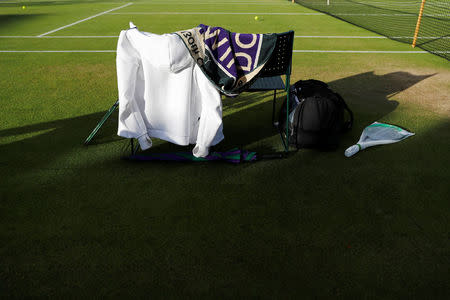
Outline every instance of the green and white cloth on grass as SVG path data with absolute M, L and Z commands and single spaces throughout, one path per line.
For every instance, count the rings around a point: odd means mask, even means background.
M 378 122 L 375 122 L 365 128 L 362 133 L 358 143 L 346 149 L 344 153 L 346 157 L 349 157 L 364 149 L 368 147 L 385 144 L 389 144 L 398 142 L 415 134 L 397 126 Z

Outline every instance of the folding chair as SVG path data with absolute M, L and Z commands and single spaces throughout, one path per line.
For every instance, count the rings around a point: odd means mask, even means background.
M 270 58 L 258 75 L 258 77 L 250 87 L 245 92 L 252 92 L 274 90 L 272 118 L 272 124 L 275 119 L 276 91 L 279 90 L 285 90 L 287 93 L 287 104 L 289 104 L 289 95 L 290 79 L 292 64 L 292 53 L 294 37 L 294 31 L 290 31 L 277 34 L 277 39 L 275 47 Z M 118 106 L 120 101 L 118 99 L 106 113 L 84 142 L 85 145 L 88 145 L 95 135 Z M 288 152 L 289 145 L 288 124 L 288 116 L 289 112 L 287 112 L 286 125 L 286 141 L 284 140 L 282 134 L 281 136 L 285 151 Z M 134 146 L 133 139 L 131 139 L 131 145 L 132 155 L 136 152 L 138 145 Z M 281 78 L 281 75 L 286 75 L 284 84 Z
M 287 107 L 289 107 L 289 96 L 290 78 L 292 67 L 292 56 L 294 36 L 294 31 L 290 31 L 277 34 L 277 39 L 275 48 L 269 60 L 259 74 L 256 80 L 245 92 L 256 92 L 273 90 L 274 92 L 272 111 L 272 124 L 275 124 L 276 95 L 277 90 L 285 90 L 287 93 Z M 284 144 L 285 152 L 288 152 L 289 147 L 288 120 L 288 116 L 289 112 L 287 110 L 286 127 L 286 140 L 284 140 L 282 134 L 281 136 L 283 144 Z M 285 83 L 283 83 L 281 76 L 285 74 Z

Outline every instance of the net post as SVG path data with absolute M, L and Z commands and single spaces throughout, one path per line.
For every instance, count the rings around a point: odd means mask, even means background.
M 414 48 L 415 48 L 418 35 L 420 27 L 422 17 L 423 13 L 424 7 L 426 0 L 422 0 L 421 6 L 420 9 L 419 14 L 416 25 L 413 41 L 411 46 Z

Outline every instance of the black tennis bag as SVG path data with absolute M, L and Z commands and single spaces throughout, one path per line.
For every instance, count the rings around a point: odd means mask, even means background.
M 333 150 L 338 147 L 341 134 L 351 129 L 353 122 L 353 114 L 339 94 L 332 91 L 325 82 L 315 80 L 301 80 L 290 86 L 290 90 L 289 113 L 286 112 L 286 99 L 284 102 L 281 109 L 279 117 L 279 131 L 286 142 L 286 117 L 289 116 L 289 124 L 288 128 L 289 140 L 289 144 L 298 148 L 316 148 L 324 150 Z M 348 112 L 349 120 L 345 119 L 345 110 Z

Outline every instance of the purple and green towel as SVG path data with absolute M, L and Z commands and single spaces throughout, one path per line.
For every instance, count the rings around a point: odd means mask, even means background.
M 251 162 L 257 160 L 256 152 L 252 152 L 245 150 L 241 150 L 237 148 L 232 149 L 232 150 L 224 152 L 212 152 L 207 156 L 203 158 L 198 158 L 193 156 L 191 152 L 185 152 L 163 153 L 151 153 L 144 155 L 131 155 L 126 159 L 141 161 L 175 161 L 182 162 L 191 161 L 195 162 L 218 161 L 224 161 L 232 163 Z
M 246 83 L 250 82 L 262 69 L 271 56 L 276 44 L 277 34 L 248 34 L 234 33 L 220 27 L 213 27 L 201 24 L 193 29 L 175 32 L 183 41 L 192 56 L 207 77 L 216 87 L 220 91 L 226 95 L 231 96 L 235 96 L 246 88 Z

